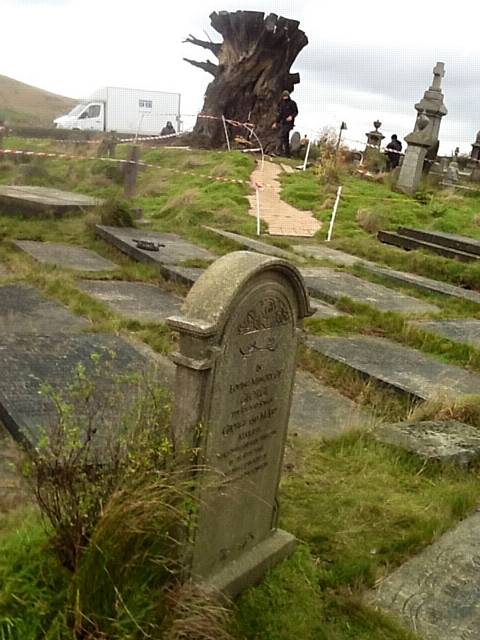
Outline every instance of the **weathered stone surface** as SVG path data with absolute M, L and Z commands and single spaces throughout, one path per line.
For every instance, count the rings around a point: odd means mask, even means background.
M 15 241 L 16 246 L 30 255 L 35 259 L 40 262 L 60 267 L 83 271 L 103 271 L 116 269 L 117 265 L 92 251 L 79 246 L 47 242 L 27 241 Z
M 323 338 L 306 334 L 305 339 L 307 346 L 325 356 L 348 366 L 362 374 L 408 394 L 425 400 L 440 395 L 451 396 L 480 394 L 480 375 L 471 373 L 457 366 L 444 364 L 414 349 L 397 344 L 385 339 L 366 336 Z
M 1 337 L 0 342 L 0 360 L 2 364 L 2 374 L 0 378 L 0 419 L 14 438 L 36 444 L 42 427 L 49 429 L 56 414 L 48 397 L 40 393 L 42 385 L 48 385 L 57 390 L 65 389 L 73 380 L 76 367 L 80 364 L 84 366 L 87 375 L 92 375 L 95 367 L 92 357 L 93 353 L 108 359 L 109 368 L 119 373 L 137 372 L 148 369 L 153 363 L 148 357 L 146 350 L 138 349 L 119 337 L 97 334 L 62 335 L 58 334 L 50 336 L 35 336 L 34 340 L 29 336 Z M 158 357 L 154 361 L 160 383 L 168 388 L 171 372 L 170 364 L 162 369 L 162 360 Z M 116 356 L 111 359 L 111 352 Z
M 423 330 L 449 339 L 455 342 L 468 344 L 480 349 L 480 320 L 472 319 L 460 319 L 456 320 L 420 321 L 411 323 Z
M 305 280 L 306 285 L 311 294 L 319 297 L 329 302 L 334 302 L 343 297 L 347 297 L 357 302 L 368 304 L 383 312 L 392 311 L 400 313 L 431 313 L 440 310 L 436 306 L 419 300 L 375 283 L 369 282 L 347 273 L 328 268 L 303 268 L 301 272 Z
M 463 521 L 456 527 L 384 579 L 371 599 L 376 606 L 398 616 L 406 626 L 426 640 L 464 640 L 477 638 L 480 625 L 480 559 L 479 550 L 480 528 L 480 513 L 477 512 Z
M 381 425 L 374 432 L 375 437 L 380 441 L 397 446 L 412 452 L 428 460 L 437 460 L 445 462 L 454 462 L 461 465 L 466 465 L 480 456 L 480 431 L 472 426 L 453 420 L 449 421 L 436 421 L 404 422 Z
M 98 205 L 101 201 L 86 195 L 58 190 L 51 188 L 31 186 L 0 186 L 0 212 L 24 215 L 30 217 L 41 217 L 45 215 L 59 217 L 74 212 L 80 213 L 89 208 Z
M 347 315 L 343 312 L 328 304 L 320 301 L 310 297 L 310 303 L 315 312 L 311 317 L 314 318 L 321 319 L 333 317 L 339 317 Z
M 216 257 L 208 251 L 189 242 L 174 234 L 157 232 L 140 229 L 113 227 L 97 225 L 96 230 L 97 235 L 130 257 L 138 261 L 156 265 L 167 264 L 178 265 L 186 261 L 195 260 L 213 261 Z M 135 240 L 151 242 L 159 249 L 155 251 L 139 248 Z
M 130 320 L 137 320 L 143 322 L 163 323 L 170 315 L 177 313 L 183 301 L 180 297 L 163 291 L 154 285 L 142 283 L 117 281 L 100 281 L 84 280 L 77 284 L 85 293 L 106 304 L 116 313 Z
M 61 305 L 44 297 L 35 289 L 29 286 L 13 285 L 0 286 L 0 335 L 4 336 L 15 335 L 41 334 L 46 335 L 69 332 L 90 326 L 86 319 L 74 315 Z
M 159 265 L 160 272 L 165 279 L 190 287 L 195 283 L 205 270 L 201 268 L 185 267 L 170 265 Z
M 367 262 L 364 260 L 354 255 L 335 249 L 328 247 L 330 246 L 315 244 L 305 244 L 301 245 L 296 245 L 292 247 L 294 252 L 303 256 L 313 258 L 320 260 L 329 260 L 343 266 L 352 266 L 356 264 Z
M 199 462 L 207 468 L 199 480 L 198 511 L 193 534 L 190 572 L 193 577 L 209 582 L 231 596 L 257 581 L 267 569 L 290 552 L 294 541 L 292 536 L 276 530 L 278 485 L 281 469 L 295 374 L 298 331 L 302 318 L 312 313 L 299 271 L 286 261 L 250 252 L 234 252 L 219 259 L 207 269 L 188 294 L 180 317 L 171 318 L 169 324 L 180 333 L 179 352 L 172 357 L 177 365 L 176 399 L 172 420 L 176 450 L 182 450 L 182 443 L 194 447 L 201 453 Z M 209 433 L 199 433 L 198 424 L 206 425 Z
M 376 275 L 381 276 L 404 285 L 409 285 L 424 291 L 432 292 L 454 297 L 480 304 L 480 293 L 476 291 L 466 289 L 447 283 L 414 274 L 376 266 L 370 263 L 364 266 L 367 270 Z
M 289 424 L 289 432 L 308 437 L 325 438 L 335 438 L 352 429 L 370 427 L 374 421 L 373 416 L 350 400 L 332 389 L 321 384 L 309 373 L 297 371 L 295 382 L 293 399 Z
M 239 234 L 207 226 L 203 227 L 212 233 L 213 233 L 237 243 L 245 249 L 268 255 L 276 256 L 281 258 L 290 259 L 292 258 L 292 254 L 286 251 L 267 243 L 262 242 Z

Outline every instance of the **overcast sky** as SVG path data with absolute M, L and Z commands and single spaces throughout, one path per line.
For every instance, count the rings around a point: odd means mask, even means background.
M 212 11 L 247 9 L 275 13 L 298 20 L 310 41 L 291 68 L 302 75 L 293 95 L 299 106 L 298 130 L 310 135 L 326 126 L 338 127 L 343 119 L 348 128 L 344 135 L 352 146 L 360 147 L 374 120 L 380 118 L 387 142 L 393 132 L 402 138 L 412 130 L 415 118 L 414 104 L 419 101 L 432 81 L 432 70 L 437 60 L 446 63 L 443 87 L 448 114 L 443 120 L 440 131 L 441 153 L 449 153 L 457 146 L 468 154 L 480 125 L 480 43 L 476 2 L 434 4 L 409 0 L 390 4 L 383 1 L 304 0 L 268 2 L 245 0 L 238 1 L 186 0 L 177 3 L 158 0 L 1 0 L 0 73 L 53 92 L 72 97 L 86 97 L 102 86 L 117 86 L 178 92 L 182 94 L 182 113 L 194 114 L 201 110 L 205 88 L 212 76 L 183 62 L 183 56 L 203 60 L 215 57 L 207 51 L 181 42 L 190 33 L 205 39 L 205 30 L 213 40 L 220 38 L 210 26 L 209 15 Z M 194 119 L 186 117 L 185 122 L 189 126 Z

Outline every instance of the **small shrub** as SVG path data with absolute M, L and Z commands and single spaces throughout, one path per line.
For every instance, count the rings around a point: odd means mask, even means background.
M 101 224 L 109 226 L 128 227 L 135 227 L 133 206 L 125 199 L 119 197 L 116 197 L 105 200 L 103 204 L 98 207 L 96 214 L 100 220 Z
M 360 227 L 370 234 L 374 235 L 380 231 L 385 225 L 385 221 L 383 216 L 377 212 L 366 209 L 358 209 L 356 216 L 356 221 Z
M 91 172 L 93 176 L 100 175 L 105 177 L 114 183 L 119 185 L 123 185 L 123 172 L 122 167 L 120 163 L 116 163 L 100 160 L 91 163 Z

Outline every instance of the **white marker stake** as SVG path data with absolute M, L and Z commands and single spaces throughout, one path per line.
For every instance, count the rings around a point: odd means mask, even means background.
M 222 120 L 224 128 L 225 135 L 227 144 L 228 151 L 231 151 L 230 141 L 229 139 L 228 132 L 226 124 L 225 118 L 222 114 Z
M 256 203 L 257 223 L 257 236 L 261 235 L 260 234 L 260 202 L 259 189 L 257 185 L 256 188 Z
M 337 193 L 335 203 L 333 209 L 329 228 L 327 237 L 327 241 L 331 240 L 336 214 L 342 190 L 342 186 L 338 186 Z
M 309 139 L 308 143 L 305 156 L 304 162 L 302 170 L 305 171 L 307 166 L 309 154 L 310 152 L 311 142 Z

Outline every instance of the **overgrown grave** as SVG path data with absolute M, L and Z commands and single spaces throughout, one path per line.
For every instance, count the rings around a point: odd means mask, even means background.
M 192 528 L 190 552 L 185 559 L 186 574 L 232 596 L 258 581 L 270 567 L 289 555 L 294 545 L 294 537 L 277 529 L 277 494 L 291 404 L 296 364 L 297 330 L 303 318 L 312 313 L 300 273 L 288 262 L 248 252 L 234 252 L 216 261 L 197 282 L 188 294 L 181 316 L 170 319 L 169 325 L 180 333 L 179 352 L 173 356 L 177 367 L 175 404 L 173 414 L 174 445 L 180 460 L 183 448 L 199 450 L 198 462 L 203 468 L 196 477 L 196 512 Z

